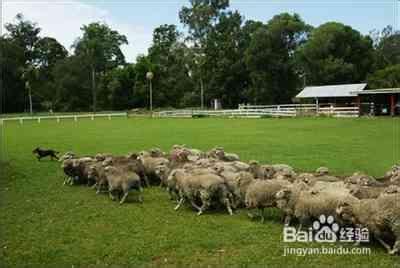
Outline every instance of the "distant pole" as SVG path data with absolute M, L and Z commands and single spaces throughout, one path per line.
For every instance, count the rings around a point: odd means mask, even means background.
M 33 110 L 32 95 L 31 87 L 29 81 L 26 81 L 25 86 L 28 90 L 29 106 L 29 111 L 31 115 L 33 114 Z
M 149 79 L 149 87 L 150 95 L 149 93 L 150 97 L 149 95 L 150 101 L 150 110 L 152 116 L 153 110 L 153 98 L 152 94 L 153 96 L 152 89 L 152 80 L 154 77 L 154 76 L 153 72 L 150 71 L 146 73 L 146 77 L 148 81 Z
M 204 87 L 203 80 L 204 79 L 200 78 L 200 82 L 201 94 L 201 108 L 203 111 L 204 107 Z

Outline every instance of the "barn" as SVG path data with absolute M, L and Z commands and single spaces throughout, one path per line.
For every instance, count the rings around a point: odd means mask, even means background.
M 359 107 L 359 115 L 392 115 L 390 116 L 400 115 L 400 88 L 376 89 L 367 89 L 367 83 L 360 83 L 358 84 L 345 84 L 337 85 L 315 86 L 309 86 L 304 88 L 296 97 L 296 99 L 303 103 L 316 103 L 317 107 Z

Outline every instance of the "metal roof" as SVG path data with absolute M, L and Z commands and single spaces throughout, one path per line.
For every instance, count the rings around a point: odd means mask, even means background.
M 357 96 L 357 92 L 364 90 L 367 85 L 365 82 L 360 84 L 349 84 L 337 85 L 319 86 L 315 86 L 305 87 L 295 98 L 313 98 L 336 97 L 352 97 Z
M 400 93 L 400 88 L 387 88 L 383 89 L 375 89 L 367 90 L 360 92 L 355 92 L 359 95 L 370 94 L 387 94 Z

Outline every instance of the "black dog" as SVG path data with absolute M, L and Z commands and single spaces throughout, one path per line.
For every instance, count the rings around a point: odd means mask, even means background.
M 45 157 L 50 156 L 52 161 L 54 158 L 58 160 L 59 159 L 56 154 L 60 153 L 59 152 L 49 149 L 51 150 L 42 149 L 38 147 L 39 148 L 37 148 L 33 150 L 33 154 L 36 154 L 37 157 L 40 162 L 40 159 Z

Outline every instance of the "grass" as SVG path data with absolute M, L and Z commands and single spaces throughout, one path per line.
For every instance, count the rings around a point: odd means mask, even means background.
M 368 256 L 347 255 L 343 256 L 330 255 L 294 256 L 283 257 L 283 248 L 288 245 L 282 242 L 282 227 L 278 210 L 270 210 L 270 218 L 263 224 L 248 219 L 245 210 L 239 211 L 232 217 L 223 212 L 211 212 L 199 217 L 188 207 L 175 212 L 166 192 L 157 188 L 145 189 L 143 205 L 132 201 L 122 207 L 110 201 L 106 195 L 97 196 L 92 189 L 77 186 L 63 187 L 59 163 L 48 161 L 37 162 L 31 154 L 32 149 L 37 146 L 54 148 L 62 152 L 71 151 L 84 155 L 105 152 L 123 154 L 156 146 L 167 150 L 174 144 L 185 144 L 205 150 L 217 145 L 223 146 L 226 150 L 240 154 L 244 160 L 256 159 L 262 162 L 285 163 L 290 164 L 300 171 L 312 171 L 321 166 L 328 166 L 335 175 L 347 175 L 359 170 L 379 177 L 395 163 L 400 161 L 400 119 L 340 119 L 320 118 L 286 119 L 136 119 L 118 118 L 110 121 L 106 119 L 66 121 L 43 120 L 40 124 L 36 122 L 6 122 L 2 129 L 5 141 L 4 155 L 9 163 L 0 167 L 0 266 L 10 266 L 71 265 L 84 267 L 116 264 L 133 266 L 144 265 L 158 266 L 163 265 L 228 265 L 319 266 L 366 266 L 399 267 L 400 257 L 388 256 L 382 248 L 372 244 L 372 254 Z M 299 247 L 320 246 L 315 244 L 295 244 Z

